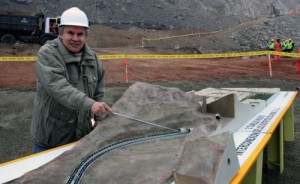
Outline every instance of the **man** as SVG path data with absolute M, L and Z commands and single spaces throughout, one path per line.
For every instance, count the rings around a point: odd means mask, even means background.
M 102 63 L 97 56 L 85 42 L 87 38 L 89 26 L 88 20 L 86 14 L 78 8 L 74 7 L 65 11 L 61 16 L 61 21 L 59 27 L 59 34 L 57 38 L 47 43 L 41 47 L 38 53 L 36 65 L 37 83 L 37 89 L 33 112 L 33 117 L 31 127 L 31 134 L 35 147 L 35 152 L 41 151 L 78 140 L 92 131 L 91 117 L 95 119 L 96 125 L 101 120 L 101 116 L 108 113 L 112 113 L 112 109 L 103 101 L 104 95 L 104 71 Z
M 280 52 L 281 50 L 281 45 L 279 37 L 278 39 L 277 37 L 274 47 L 275 52 Z M 280 60 L 280 56 L 275 54 L 275 61 L 279 61 Z
M 274 39 L 272 38 L 268 44 L 268 49 L 270 50 L 274 50 Z
M 287 44 L 287 52 L 292 52 L 294 48 L 294 44 L 292 40 L 293 39 L 288 39 Z
M 31 35 L 38 35 L 40 31 L 39 28 L 40 30 L 39 21 L 36 21 L 34 27 L 33 25 L 33 29 Z
M 283 43 L 282 47 L 282 51 L 285 52 L 289 51 L 288 50 L 288 40 L 285 40 Z
M 53 22 L 50 22 L 49 28 L 50 32 L 51 32 L 55 35 L 57 35 L 57 32 L 56 27 L 55 27 Z
M 296 73 L 300 74 L 300 57 L 296 63 Z M 300 54 L 300 46 L 298 49 L 298 53 Z M 300 90 L 300 86 L 299 86 L 297 90 Z

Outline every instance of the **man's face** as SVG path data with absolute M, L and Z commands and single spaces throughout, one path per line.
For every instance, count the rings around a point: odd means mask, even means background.
M 79 53 L 84 45 L 85 42 L 87 38 L 86 31 L 85 33 L 84 27 L 76 26 L 64 26 L 64 30 L 59 33 L 59 37 L 62 41 L 64 45 L 70 52 L 75 53 Z

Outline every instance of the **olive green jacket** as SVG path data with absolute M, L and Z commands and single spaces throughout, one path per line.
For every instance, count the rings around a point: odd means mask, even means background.
M 104 71 L 102 63 L 88 45 L 85 44 L 81 57 L 76 57 L 65 48 L 59 38 L 49 42 L 40 48 L 38 53 L 36 65 L 37 85 L 37 90 L 34 104 L 31 128 L 31 135 L 34 143 L 49 148 L 55 147 L 61 145 L 78 140 L 87 134 L 92 130 L 91 121 L 91 115 L 90 111 L 92 104 L 96 101 L 103 101 L 104 95 Z M 95 119 L 100 118 L 95 116 Z

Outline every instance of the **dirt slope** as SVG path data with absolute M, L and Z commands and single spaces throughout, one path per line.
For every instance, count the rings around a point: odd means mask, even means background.
M 97 27 L 102 24 L 102 28 L 94 28 L 98 35 L 93 37 L 91 45 L 97 48 L 132 46 L 142 45 L 141 37 L 150 39 L 150 41 L 145 41 L 145 46 L 156 49 L 190 50 L 203 53 L 212 52 L 237 51 L 245 51 L 265 49 L 267 44 L 270 39 L 279 37 L 283 40 L 292 38 L 296 46 L 299 46 L 300 40 L 299 34 L 300 24 L 300 2 L 296 0 L 291 0 L 287 1 L 281 0 L 274 1 L 270 0 L 262 1 L 257 0 L 249 1 L 242 0 L 240 1 L 203 0 L 205 1 L 187 0 L 166 0 L 162 1 L 158 0 L 154 0 L 143 2 L 136 0 L 118 0 L 114 1 L 100 0 L 88 0 L 84 1 L 74 0 L 56 1 L 58 0 L 28 0 L 24 1 L 12 0 L 1 1 L 0 13 L 25 14 L 33 14 L 37 12 L 42 12 L 47 16 L 60 16 L 65 9 L 73 6 L 77 6 L 86 12 L 91 22 Z M 200 33 L 192 36 L 167 39 L 165 37 L 191 34 Z

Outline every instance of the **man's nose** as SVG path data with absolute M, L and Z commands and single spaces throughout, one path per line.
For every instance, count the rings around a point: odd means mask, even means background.
M 74 40 L 78 40 L 79 38 L 77 34 L 74 34 L 72 38 Z

